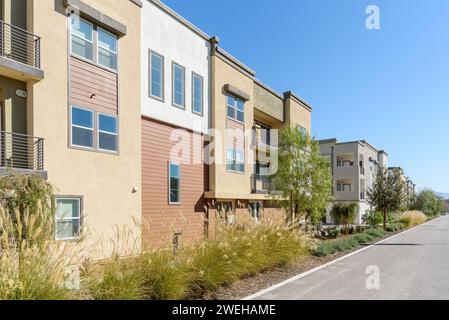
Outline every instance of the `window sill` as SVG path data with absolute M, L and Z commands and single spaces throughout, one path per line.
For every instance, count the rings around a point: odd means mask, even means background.
M 98 153 L 103 154 L 116 156 L 120 156 L 120 153 L 117 151 L 110 151 L 97 149 L 93 148 L 78 146 L 73 145 L 69 145 L 68 148 L 71 149 L 80 151 L 84 151 Z
M 238 123 L 241 124 L 245 125 L 245 122 L 243 122 L 234 118 L 233 118 L 229 116 L 227 116 L 227 119 Z
M 118 70 L 112 69 L 94 62 L 94 61 L 78 55 L 72 52 L 71 55 L 71 57 L 90 64 L 94 66 L 98 67 L 106 71 L 116 74 L 118 74 Z

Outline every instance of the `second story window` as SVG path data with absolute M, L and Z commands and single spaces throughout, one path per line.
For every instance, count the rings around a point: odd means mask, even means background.
M 75 15 L 71 15 L 71 50 L 72 54 L 112 70 L 117 70 L 118 40 L 117 36 Z
M 241 100 L 231 95 L 227 95 L 227 115 L 228 117 L 236 120 L 242 122 L 244 122 L 244 102 Z
M 197 114 L 202 115 L 203 113 L 203 78 L 197 74 L 193 73 L 192 80 L 192 111 Z
M 156 98 L 160 100 L 164 100 L 164 88 L 163 84 L 164 78 L 164 59 L 162 56 L 151 51 L 149 57 L 149 89 L 150 97 Z
M 87 148 L 93 148 L 94 136 L 93 112 L 92 111 L 76 107 L 72 107 L 71 120 L 71 145 Z
M 227 170 L 233 172 L 244 173 L 245 171 L 245 163 L 244 150 L 239 149 L 235 148 L 228 148 L 227 153 Z
M 116 117 L 110 116 L 103 114 L 98 114 L 98 149 L 106 151 L 117 151 L 117 121 Z
M 172 97 L 173 101 L 172 101 L 174 106 L 179 107 L 183 109 L 185 108 L 185 68 L 175 63 L 173 63 L 172 78 L 172 83 L 173 81 L 172 88 L 173 92 Z

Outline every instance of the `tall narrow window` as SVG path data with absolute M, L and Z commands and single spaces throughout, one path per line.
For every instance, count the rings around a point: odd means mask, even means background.
M 97 29 L 98 35 L 98 63 L 101 65 L 114 70 L 117 70 L 117 36 L 103 29 L 99 28 Z
M 98 114 L 98 148 L 101 150 L 116 152 L 118 148 L 117 147 L 118 143 L 117 142 L 117 119 L 118 118 L 102 114 Z
M 227 151 L 227 170 L 235 172 L 244 173 L 245 169 L 244 150 L 240 150 L 235 148 L 228 148 Z
M 181 66 L 175 63 L 173 63 L 173 72 L 172 76 L 173 86 L 173 105 L 184 109 L 185 107 L 185 69 Z
M 181 179 L 180 165 L 171 163 L 169 165 L 169 203 L 172 204 L 178 204 L 181 202 L 180 193 L 180 177 Z
M 93 112 L 88 110 L 75 107 L 71 107 L 71 144 L 75 146 L 90 148 L 93 148 L 94 137 L 93 116 Z
M 81 217 L 81 198 L 56 198 L 56 227 L 55 234 L 56 240 L 72 240 L 78 238 L 80 234 L 81 224 L 80 225 Z
M 75 15 L 71 15 L 71 49 L 72 53 L 76 55 L 84 58 L 89 60 L 93 60 L 93 25 L 85 20 Z
M 227 98 L 227 116 L 233 119 L 237 120 L 241 122 L 244 122 L 244 105 L 245 105 L 244 101 L 234 97 L 235 96 L 228 95 Z
M 153 97 L 162 100 L 164 99 L 164 91 L 163 93 L 164 88 L 163 84 L 164 78 L 164 58 L 161 56 L 151 51 L 150 53 L 149 62 L 150 66 L 149 79 L 150 97 Z
M 201 115 L 203 114 L 203 78 L 197 74 L 193 73 L 192 80 L 193 85 L 192 86 L 192 108 L 194 113 Z

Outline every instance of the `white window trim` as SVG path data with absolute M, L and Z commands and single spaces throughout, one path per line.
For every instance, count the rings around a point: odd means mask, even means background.
M 95 148 L 95 120 L 94 116 L 95 112 L 91 110 L 74 105 L 73 104 L 70 108 L 70 145 L 77 148 L 81 148 L 90 150 L 94 150 Z M 72 128 L 74 127 L 84 129 L 92 131 L 92 147 L 74 144 L 73 139 L 73 132 Z M 73 108 L 83 110 L 91 113 L 92 123 L 92 128 L 82 126 L 73 124 Z
M 192 113 L 197 114 L 195 115 L 203 116 L 204 114 L 204 78 L 200 75 L 194 72 L 192 72 Z M 200 99 L 201 112 L 195 111 L 195 78 L 198 78 L 201 82 L 201 94 Z
M 233 147 L 229 148 L 227 148 L 226 153 L 226 167 L 227 171 L 233 173 L 244 174 L 246 170 L 245 165 L 245 150 L 242 150 L 243 154 L 243 162 L 241 161 L 237 161 L 237 153 L 238 149 Z M 231 150 L 233 151 L 233 159 L 232 159 L 234 166 L 235 164 L 235 169 L 233 170 L 228 168 L 230 158 L 229 160 L 228 157 L 228 151 Z M 237 170 L 237 164 L 243 164 L 243 171 L 241 171 Z
M 95 27 L 96 31 L 97 43 L 97 47 L 107 51 L 111 53 L 115 54 L 115 60 L 116 67 L 115 69 L 108 66 L 102 65 L 99 61 L 100 50 L 96 49 L 96 63 L 101 66 L 109 70 L 111 70 L 117 72 L 118 68 L 118 36 L 98 26 Z M 115 38 L 116 42 L 116 51 L 113 51 L 100 45 L 99 41 L 98 40 L 98 30 L 102 30 L 101 31 L 110 35 Z
M 118 133 L 119 125 L 119 120 L 117 116 L 115 116 L 103 113 L 97 112 L 97 120 L 98 128 L 96 136 L 97 136 L 97 149 L 100 151 L 115 154 L 117 154 L 119 149 Z M 112 150 L 104 149 L 100 148 L 100 133 L 103 133 L 116 136 L 116 149 L 118 150 Z M 116 133 L 100 130 L 100 115 L 106 116 L 112 118 L 116 119 Z
M 234 117 L 229 116 L 228 114 L 228 110 L 226 108 L 226 114 L 227 118 L 232 119 L 232 120 L 242 124 L 244 124 L 245 116 L 245 110 L 241 111 L 239 111 L 243 113 L 243 121 L 238 120 L 237 117 L 238 108 L 237 105 L 237 101 L 241 101 L 242 102 L 244 107 L 245 107 L 245 101 L 242 100 L 233 95 L 228 93 L 226 96 L 226 102 L 227 108 L 230 107 L 234 110 Z M 228 99 L 229 96 L 233 98 L 234 100 L 234 105 L 230 105 Z
M 186 68 L 179 64 L 173 61 L 172 64 L 172 105 L 175 107 L 185 110 L 186 108 Z M 178 67 L 183 70 L 183 99 L 184 105 L 180 105 L 175 102 L 175 68 Z
M 182 200 L 181 199 L 181 178 L 182 174 L 181 169 L 181 165 L 177 163 L 173 162 L 168 162 L 168 199 L 169 205 L 180 205 Z M 172 202 L 171 199 L 170 194 L 171 196 L 171 166 L 174 165 L 175 165 L 179 167 L 179 175 L 178 180 L 179 178 L 178 195 L 178 202 Z
M 59 218 L 59 220 L 56 216 L 56 211 L 55 214 L 55 240 L 58 241 L 66 241 L 77 240 L 81 238 L 81 214 L 82 210 L 81 205 L 81 198 L 73 197 L 60 197 L 56 196 L 56 202 L 59 200 L 76 200 L 78 203 L 79 215 L 78 217 L 64 218 Z M 78 221 L 79 231 L 79 235 L 74 237 L 60 238 L 58 238 L 57 233 L 57 224 L 60 220 L 61 222 L 68 221 Z
M 165 98 L 165 87 L 164 83 L 165 79 L 165 61 L 164 56 L 150 49 L 149 52 L 149 95 L 152 99 L 153 98 L 162 102 L 164 102 Z M 159 96 L 153 94 L 152 89 L 152 82 L 153 84 L 152 73 L 153 69 L 152 58 L 153 55 L 159 57 L 161 60 L 161 68 L 162 66 L 161 75 L 161 97 L 157 97 Z

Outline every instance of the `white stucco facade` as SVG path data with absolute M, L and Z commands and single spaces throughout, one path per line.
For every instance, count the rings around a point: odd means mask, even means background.
M 210 106 L 209 96 L 210 88 L 210 44 L 206 35 L 199 30 L 193 30 L 183 22 L 183 18 L 172 14 L 170 10 L 158 1 L 144 0 L 141 19 L 142 23 L 141 41 L 142 55 L 141 63 L 142 85 L 141 91 L 142 97 L 142 115 L 180 127 L 207 134 L 209 128 Z M 164 62 L 163 101 L 150 97 L 149 88 L 149 71 L 150 64 L 149 59 L 150 49 L 163 57 Z M 173 62 L 185 68 L 185 110 L 172 105 L 172 68 Z M 203 114 L 199 115 L 193 112 L 192 91 L 192 80 L 193 72 L 203 78 Z

